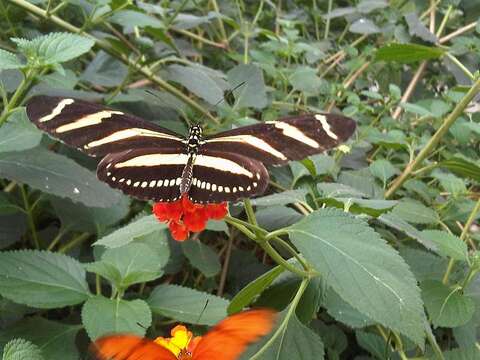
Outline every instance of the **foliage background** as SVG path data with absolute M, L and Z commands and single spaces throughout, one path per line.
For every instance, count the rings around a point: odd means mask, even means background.
M 244 359 L 330 359 L 403 358 L 478 359 L 480 312 L 479 247 L 479 150 L 480 118 L 475 97 L 479 90 L 480 33 L 478 0 L 240 1 L 184 1 L 135 2 L 120 0 L 1 0 L 0 5 L 0 75 L 3 104 L 0 120 L 0 341 L 4 359 L 84 359 L 89 341 L 103 334 L 118 331 L 150 336 L 165 335 L 174 322 L 188 322 L 200 333 L 227 315 L 250 305 L 274 307 L 282 313 L 275 332 L 245 353 Z M 130 199 L 101 184 L 94 176 L 96 161 L 41 134 L 27 119 L 23 104 L 33 94 L 71 96 L 106 103 L 183 133 L 190 123 L 201 122 L 208 133 L 305 111 L 342 111 L 360 125 L 347 154 L 338 150 L 270 170 L 272 180 L 268 195 L 244 204 L 230 204 L 231 218 L 209 224 L 207 231 L 182 244 L 172 241 L 165 226 L 150 216 L 151 204 Z M 231 100 L 217 104 L 227 90 L 245 81 Z

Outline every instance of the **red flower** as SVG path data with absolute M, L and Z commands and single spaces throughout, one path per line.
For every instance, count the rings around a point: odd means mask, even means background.
M 207 204 L 205 205 L 192 203 L 185 195 L 180 200 L 168 203 L 155 203 L 153 207 L 153 212 L 159 221 L 168 223 L 169 229 L 173 238 L 178 241 L 183 241 L 187 239 L 190 232 L 200 232 L 204 230 L 209 219 L 222 220 L 228 213 L 227 203 L 225 202 L 218 204 Z

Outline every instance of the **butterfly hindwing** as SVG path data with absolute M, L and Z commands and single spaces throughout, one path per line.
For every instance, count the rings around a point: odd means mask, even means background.
M 103 156 L 107 154 L 134 148 L 140 146 L 145 147 L 154 146 L 160 149 L 169 147 L 182 146 L 182 139 L 176 134 L 166 129 L 131 115 L 126 114 L 120 111 L 110 109 L 101 105 L 71 98 L 44 96 L 34 96 L 27 104 L 27 113 L 29 118 L 40 129 L 61 140 L 68 145 L 75 147 L 92 156 Z
M 205 335 L 202 338 L 194 350 L 192 360 L 211 360 L 215 359 L 228 360 L 233 360 L 238 359 L 248 345 L 256 341 L 261 337 L 267 335 L 271 330 L 274 324 L 275 318 L 275 313 L 270 310 L 263 309 L 255 310 L 245 311 L 229 317 L 220 322 Z
M 189 155 L 182 153 L 181 148 L 172 148 L 164 149 L 160 153 L 158 148 L 138 148 L 108 155 L 102 159 L 97 168 L 97 175 L 100 180 L 105 182 L 114 188 L 119 189 L 126 194 L 141 199 L 150 199 L 156 201 L 168 202 L 177 200 L 180 196 L 180 186 L 183 170 L 188 160 Z
M 91 347 L 91 352 L 100 360 L 167 360 L 176 360 L 176 357 L 168 350 L 150 340 L 133 335 L 113 335 L 102 337 L 94 342 Z
M 193 170 L 193 177 L 191 186 L 188 196 L 192 202 L 203 203 L 218 203 L 224 201 L 233 201 L 243 198 L 249 197 L 263 193 L 268 185 L 269 177 L 268 173 L 264 165 L 258 161 L 241 155 L 230 152 L 226 152 L 212 151 L 207 148 L 201 148 L 195 159 Z
M 238 153 L 258 160 L 267 165 L 281 165 L 293 160 L 300 160 L 310 155 L 320 153 L 334 147 L 348 139 L 354 132 L 356 125 L 354 121 L 349 118 L 340 115 L 319 113 L 282 118 L 277 121 L 271 121 L 238 128 L 210 136 L 206 141 L 205 147 L 210 150 Z

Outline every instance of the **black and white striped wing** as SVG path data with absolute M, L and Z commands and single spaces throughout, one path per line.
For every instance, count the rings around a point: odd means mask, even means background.
M 226 131 L 209 137 L 204 147 L 212 151 L 233 152 L 258 160 L 267 165 L 281 165 L 293 160 L 299 160 L 311 155 L 323 152 L 338 145 L 346 140 L 354 133 L 356 126 L 355 121 L 344 116 L 334 114 L 318 113 L 284 118 L 274 121 L 257 124 Z
M 240 199 L 262 194 L 265 190 L 268 184 L 269 178 L 268 172 L 262 163 L 254 159 L 230 152 L 223 152 L 213 151 L 203 147 L 196 156 L 193 167 L 193 175 L 191 187 L 188 196 L 192 202 L 203 203 L 217 203 L 225 201 L 235 201 Z
M 178 151 L 177 149 L 163 149 L 160 153 L 158 148 L 138 148 L 117 153 L 109 154 L 102 159 L 97 168 L 97 175 L 100 180 L 105 182 L 114 188 L 118 189 L 127 194 L 142 200 L 151 200 L 165 202 L 175 201 L 180 198 L 180 186 L 182 179 L 182 173 L 188 160 L 189 155 Z
M 92 156 L 102 156 L 141 146 L 145 147 L 170 148 L 183 148 L 182 139 L 175 133 L 149 122 L 123 112 L 110 109 L 101 105 L 71 98 L 43 96 L 34 96 L 27 104 L 27 114 L 31 121 L 40 129 L 69 145 L 75 147 Z

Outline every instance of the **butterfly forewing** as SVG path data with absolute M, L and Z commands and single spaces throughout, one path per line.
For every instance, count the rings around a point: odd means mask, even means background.
M 340 115 L 319 113 L 285 118 L 273 121 L 242 127 L 216 134 L 208 138 L 205 147 L 210 150 L 225 152 L 235 152 L 258 160 L 267 165 L 280 165 L 292 160 L 300 160 L 310 155 L 320 153 L 333 147 L 347 140 L 354 132 L 356 125 L 352 119 Z
M 117 110 L 113 110 L 97 104 L 70 98 L 43 96 L 34 96 L 27 104 L 27 115 L 35 124 L 39 128 L 65 143 L 93 156 L 103 156 L 107 154 L 138 147 L 156 147 L 160 149 L 178 146 L 182 146 L 182 139 L 176 134 L 159 126 L 136 117 Z
M 99 179 L 109 184 L 111 187 L 119 189 L 126 194 L 133 196 L 140 199 L 150 199 L 156 201 L 168 202 L 177 200 L 180 196 L 180 186 L 182 179 L 182 173 L 188 160 L 189 155 L 182 152 L 181 148 L 168 148 L 164 149 L 160 152 L 158 148 L 139 148 L 118 153 L 110 154 L 103 158 L 97 168 L 97 175 Z
M 188 194 L 191 201 L 202 203 L 216 203 L 224 201 L 235 201 L 241 198 L 249 197 L 263 193 L 267 187 L 269 178 L 267 170 L 262 163 L 251 158 L 230 152 L 222 152 L 209 150 L 208 148 L 201 148 L 195 159 L 193 170 L 193 177 L 190 190 Z

